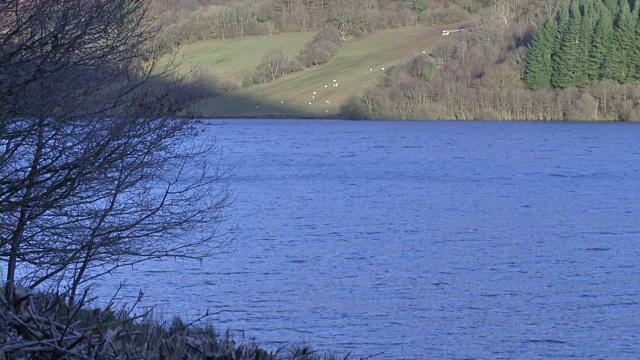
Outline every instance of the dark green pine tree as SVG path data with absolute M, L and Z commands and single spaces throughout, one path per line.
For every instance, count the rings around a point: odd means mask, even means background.
M 632 69 L 632 75 L 635 80 L 640 80 L 640 45 L 633 46 L 631 57 Z M 634 34 L 634 40 L 633 40 L 635 44 L 640 44 L 640 19 L 636 22 L 636 26 Z M 636 0 L 636 6 L 640 1 L 640 0 Z
M 607 9 L 608 9 L 611 16 L 614 17 L 618 14 L 620 6 L 619 0 L 604 0 L 604 3 Z M 622 0 L 625 1 L 627 0 Z
M 579 10 L 582 16 L 581 20 L 580 37 L 580 42 L 579 67 L 577 70 L 575 81 L 575 86 L 582 87 L 589 85 L 591 83 L 591 79 L 589 75 L 589 68 L 590 64 L 589 60 L 590 50 L 592 46 L 593 35 L 598 16 L 595 5 L 595 0 L 580 0 L 579 5 Z
M 551 57 L 552 63 L 551 83 L 555 88 L 556 79 L 560 71 L 560 55 L 564 40 L 564 35 L 567 30 L 569 22 L 569 10 L 565 1 L 563 0 L 558 0 L 555 18 L 557 26 L 557 30 L 552 49 L 552 53 Z
M 572 85 L 577 85 L 578 76 L 585 68 L 584 64 L 586 60 L 582 58 L 583 51 L 581 42 L 582 34 L 582 17 L 579 10 L 578 0 L 572 0 L 569 18 L 568 25 L 561 37 L 561 44 L 559 52 L 555 56 L 556 65 L 551 80 L 553 87 L 563 89 Z
M 631 46 L 629 57 L 630 75 L 630 79 L 634 79 L 636 80 L 640 79 L 640 0 L 630 0 L 632 9 L 632 18 L 635 22 L 634 27 L 634 31 L 630 34 L 632 47 Z
M 619 12 L 614 29 L 612 40 L 612 44 L 605 59 L 603 75 L 606 78 L 612 79 L 620 83 L 627 83 L 632 73 L 633 66 L 631 56 L 634 50 L 636 44 L 634 43 L 637 19 L 632 14 L 629 4 L 626 0 L 622 0 L 620 6 Z
M 527 50 L 527 66 L 525 72 L 525 82 L 530 89 L 535 90 L 546 88 L 550 85 L 552 66 L 551 57 L 552 53 L 552 49 L 557 32 L 557 24 L 555 19 L 549 17 L 541 28 L 537 30 L 532 41 Z
M 600 16 L 596 23 L 590 47 L 586 72 L 590 81 L 597 81 L 603 78 L 603 64 L 612 44 L 613 30 L 613 19 L 606 8 L 599 8 Z

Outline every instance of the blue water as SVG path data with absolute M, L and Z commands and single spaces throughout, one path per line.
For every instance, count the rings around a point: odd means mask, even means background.
M 207 126 L 206 135 L 215 136 L 229 163 L 238 163 L 230 184 L 236 200 L 230 210 L 231 221 L 239 226 L 238 236 L 227 252 L 201 264 L 168 261 L 136 268 L 132 272 L 106 279 L 109 286 L 128 276 L 127 289 L 145 288 L 145 304 L 158 304 L 165 314 L 182 314 L 192 318 L 207 311 L 230 310 L 211 316 L 218 328 L 231 329 L 242 339 L 274 348 L 286 343 L 308 342 L 315 348 L 344 354 L 352 350 L 352 358 L 382 353 L 373 359 L 514 359 L 557 358 L 640 359 L 640 126 L 627 124 L 455 122 L 389 122 L 230 120 L 222 126 Z

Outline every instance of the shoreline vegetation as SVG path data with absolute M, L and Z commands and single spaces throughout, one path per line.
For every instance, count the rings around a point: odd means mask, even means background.
M 114 359 L 118 358 L 171 360 L 186 359 L 231 360 L 349 360 L 351 355 L 339 356 L 315 350 L 308 346 L 291 344 L 274 350 L 268 350 L 253 342 L 236 342 L 229 331 L 220 332 L 206 318 L 217 313 L 208 313 L 191 322 L 184 322 L 179 316 L 168 320 L 154 316 L 153 309 L 136 316 L 134 311 L 142 296 L 129 308 L 116 308 L 113 300 L 102 309 L 92 307 L 88 304 L 91 300 L 86 292 L 75 306 L 68 306 L 66 297 L 48 293 L 32 293 L 25 288 L 17 287 L 12 311 L 4 310 L 8 300 L 0 293 L 0 302 L 3 306 L 0 316 L 0 360 L 37 358 L 58 359 Z M 365 357 L 372 358 L 380 354 Z

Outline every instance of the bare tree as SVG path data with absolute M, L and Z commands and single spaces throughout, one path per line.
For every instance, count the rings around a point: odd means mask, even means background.
M 259 76 L 267 81 L 272 81 L 284 76 L 301 70 L 303 68 L 294 57 L 292 57 L 285 49 L 276 48 L 265 53 L 262 58 L 262 62 L 256 69 Z
M 168 256 L 201 259 L 217 250 L 226 238 L 220 229 L 229 194 L 221 181 L 228 174 L 216 157 L 215 145 L 197 136 L 198 130 L 191 121 L 179 118 L 189 103 L 174 91 L 184 79 L 172 75 L 175 63 L 163 44 L 153 41 L 158 29 L 150 15 L 148 2 L 139 0 L 8 0 L 0 3 L 0 178 L 0 264 L 6 268 L 5 297 L 11 305 L 17 282 L 31 288 L 46 284 L 68 293 L 71 305 L 81 285 L 120 266 Z

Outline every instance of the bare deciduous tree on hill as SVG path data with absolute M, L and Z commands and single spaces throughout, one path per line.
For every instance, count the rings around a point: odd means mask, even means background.
M 228 169 L 221 166 L 213 144 L 197 137 L 198 131 L 191 121 L 178 118 L 190 104 L 175 91 L 184 79 L 171 75 L 175 65 L 162 43 L 153 41 L 158 29 L 149 13 L 148 0 L 10 0 L 0 3 L 0 189 L 0 265 L 6 269 L 4 295 L 8 304 L 12 304 L 16 284 L 34 288 L 39 285 L 55 286 L 57 291 L 66 292 L 71 305 L 77 300 L 77 293 L 83 284 L 117 267 L 142 261 L 170 256 L 201 259 L 220 249 L 227 237 L 220 228 L 228 198 L 226 187 L 222 185 Z

